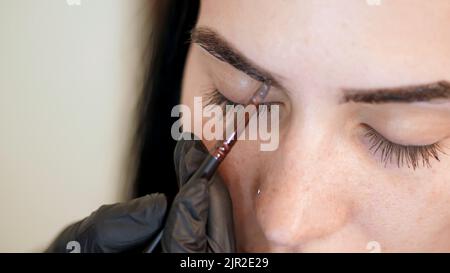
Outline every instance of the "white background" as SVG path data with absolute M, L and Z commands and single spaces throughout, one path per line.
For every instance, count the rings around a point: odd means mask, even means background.
M 81 0 L 81 6 L 69 6 L 66 0 L 0 0 L 0 252 L 41 252 L 64 226 L 88 215 L 102 204 L 120 201 L 129 196 L 129 185 L 132 175 L 129 169 L 131 137 L 133 132 L 135 107 L 142 84 L 142 78 L 145 68 L 144 49 L 148 44 L 150 13 L 150 0 Z

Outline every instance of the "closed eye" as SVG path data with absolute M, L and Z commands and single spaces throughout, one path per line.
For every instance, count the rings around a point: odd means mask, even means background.
M 394 163 L 400 168 L 406 166 L 414 169 L 421 167 L 426 167 L 430 168 L 433 160 L 440 161 L 440 155 L 447 155 L 442 147 L 439 143 L 435 143 L 427 145 L 403 145 L 392 142 L 383 136 L 374 129 L 367 125 L 365 125 L 366 132 L 364 136 L 368 139 L 371 145 L 369 149 L 372 151 L 374 155 L 379 154 L 381 162 L 386 166 L 389 163 Z

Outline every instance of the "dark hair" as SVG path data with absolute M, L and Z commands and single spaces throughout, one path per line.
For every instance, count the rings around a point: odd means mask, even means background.
M 171 136 L 171 127 L 175 119 L 170 116 L 173 105 L 179 104 L 182 78 L 187 54 L 189 47 L 190 32 L 196 23 L 200 4 L 198 0 L 166 0 L 164 1 L 155 1 L 153 11 L 151 41 L 151 52 L 149 65 L 141 98 L 139 102 L 138 123 L 135 146 L 137 164 L 136 175 L 133 192 L 134 197 L 141 196 L 149 193 L 158 192 L 165 193 L 171 200 L 177 191 L 177 186 L 173 161 L 173 153 L 176 142 Z

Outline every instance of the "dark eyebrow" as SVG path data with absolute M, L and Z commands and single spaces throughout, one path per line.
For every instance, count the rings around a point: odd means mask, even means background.
M 396 87 L 392 88 L 368 89 L 343 89 L 344 93 L 344 102 L 371 103 L 375 104 L 384 103 L 406 103 L 430 101 L 434 99 L 450 99 L 450 82 L 446 81 L 433 82 L 433 83 L 411 86 Z
M 263 82 L 270 82 L 271 86 L 281 87 L 280 83 L 268 72 L 256 65 L 241 53 L 218 33 L 210 28 L 206 27 L 196 27 L 191 32 L 191 43 L 196 43 L 212 55 L 218 59 L 231 65 L 235 68 L 243 72 L 255 80 Z
M 343 89 L 344 95 L 344 102 L 371 103 L 376 104 L 394 102 L 401 103 L 405 103 L 429 101 L 441 98 L 450 99 L 450 82 L 446 81 L 439 81 L 434 83 L 412 86 L 408 86 L 389 88 L 367 89 L 349 88 L 351 89 Z M 284 89 L 281 84 L 277 81 L 273 75 L 255 64 L 241 53 L 216 31 L 208 27 L 200 26 L 191 30 L 191 43 L 195 43 L 212 55 L 218 59 L 229 64 L 248 75 L 254 79 L 263 82 L 270 82 L 272 86 L 278 87 Z

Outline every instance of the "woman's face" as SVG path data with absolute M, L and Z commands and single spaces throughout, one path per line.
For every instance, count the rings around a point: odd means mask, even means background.
M 368 252 L 372 246 L 382 251 L 450 251 L 450 87 L 441 81 L 450 81 L 450 2 L 445 0 L 424 1 L 420 0 L 375 1 L 367 0 L 325 1 L 308 0 L 298 1 L 218 1 L 202 0 L 197 29 L 199 33 L 191 47 L 186 66 L 183 83 L 182 103 L 193 108 L 194 96 L 204 96 L 216 89 L 229 100 L 239 100 L 243 95 L 253 92 L 260 74 L 274 80 L 266 102 L 280 106 L 279 145 L 275 151 L 260 151 L 258 141 L 242 141 L 237 143 L 219 170 L 230 192 L 233 204 L 235 228 L 239 251 L 314 252 L 355 251 Z M 216 57 L 235 62 L 231 67 Z M 210 147 L 212 142 L 204 141 Z

